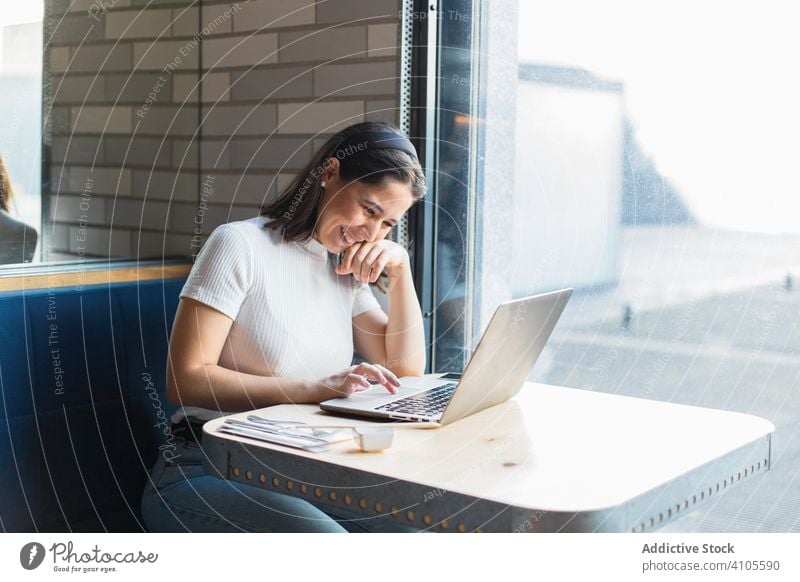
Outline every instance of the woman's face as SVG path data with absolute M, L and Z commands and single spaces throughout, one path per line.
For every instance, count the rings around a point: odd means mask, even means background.
M 339 254 L 355 243 L 365 241 L 373 242 L 383 239 L 413 203 L 413 197 L 410 186 L 392 181 L 382 185 L 374 185 L 355 181 L 347 183 L 339 178 L 339 161 L 332 157 L 323 176 L 324 190 L 318 222 L 314 237 L 333 254 Z

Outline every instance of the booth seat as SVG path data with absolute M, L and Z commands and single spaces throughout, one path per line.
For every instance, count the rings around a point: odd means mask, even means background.
M 139 509 L 140 495 L 164 437 L 163 427 L 174 410 L 166 398 L 165 368 L 169 335 L 184 278 L 86 286 L 0 292 L 0 521 L 0 531 L 14 532 L 89 531 L 145 531 Z

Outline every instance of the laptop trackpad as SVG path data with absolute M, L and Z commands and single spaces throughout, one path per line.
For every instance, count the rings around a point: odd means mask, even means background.
M 351 399 L 354 396 L 379 397 L 387 397 L 391 399 L 399 398 L 409 396 L 430 388 L 429 386 L 409 386 L 404 383 L 398 388 L 398 394 L 390 394 L 385 386 L 378 384 L 370 388 L 351 395 Z

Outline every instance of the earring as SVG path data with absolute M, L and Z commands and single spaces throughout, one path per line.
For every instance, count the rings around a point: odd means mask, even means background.
M 323 180 L 320 184 L 320 185 L 323 189 L 325 187 L 325 183 Z

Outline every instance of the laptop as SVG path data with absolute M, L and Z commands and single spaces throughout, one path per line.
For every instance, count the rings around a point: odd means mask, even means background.
M 520 391 L 561 315 L 573 291 L 569 288 L 505 302 L 497 307 L 476 349 L 462 374 L 454 373 L 431 374 L 419 377 L 403 377 L 397 394 L 389 394 L 384 386 L 379 384 L 345 398 L 336 398 L 322 402 L 319 406 L 325 411 L 354 416 L 388 420 L 424 423 L 436 426 L 446 425 L 508 400 Z

